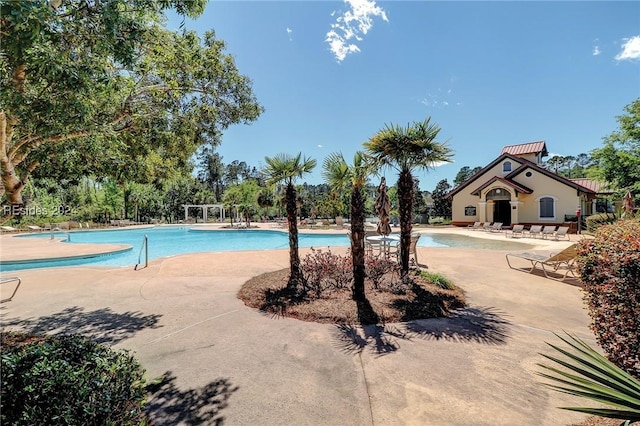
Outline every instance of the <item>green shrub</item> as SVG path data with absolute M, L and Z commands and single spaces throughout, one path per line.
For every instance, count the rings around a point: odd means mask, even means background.
M 591 325 L 599 343 L 611 361 L 634 376 L 640 378 L 640 223 L 636 220 L 627 220 L 600 227 L 596 232 L 594 240 L 584 240 L 579 244 L 578 255 L 578 266 L 585 293 L 584 297 L 592 320 Z
M 135 425 L 146 424 L 142 409 L 146 395 L 145 383 L 143 377 L 144 371 L 132 355 L 125 351 L 116 351 L 77 335 L 72 336 L 48 337 L 38 342 L 22 346 L 4 347 L 1 360 L 2 374 L 1 399 L 2 403 L 0 419 L 3 425 Z
M 594 233 L 598 228 L 604 225 L 611 224 L 617 221 L 618 219 L 615 214 L 609 213 L 601 213 L 586 217 L 585 222 L 586 220 L 586 225 L 587 229 L 590 233 Z
M 427 271 L 421 271 L 420 274 L 424 279 L 437 286 L 443 289 L 448 290 L 454 290 L 456 287 L 448 278 L 440 274 Z

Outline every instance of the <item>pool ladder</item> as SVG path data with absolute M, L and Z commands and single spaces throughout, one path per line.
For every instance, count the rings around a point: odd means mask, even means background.
M 141 262 L 141 258 L 143 250 L 144 248 L 144 256 L 145 260 L 144 263 L 144 267 L 145 269 L 148 265 L 148 237 L 146 233 L 143 238 L 143 240 L 139 255 L 138 261 L 139 262 L 135 265 L 134 270 L 138 270 L 138 266 L 140 266 Z

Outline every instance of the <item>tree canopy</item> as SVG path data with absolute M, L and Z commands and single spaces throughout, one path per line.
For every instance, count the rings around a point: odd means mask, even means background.
M 593 150 L 591 154 L 593 159 L 598 163 L 595 170 L 597 177 L 611 184 L 614 189 L 623 192 L 630 191 L 637 196 L 640 192 L 640 97 L 625 107 L 626 114 L 617 117 L 620 128 L 604 138 L 604 147 Z
M 225 44 L 210 31 L 201 39 L 194 31 L 173 32 L 164 28 L 164 10 L 171 9 L 184 16 L 195 17 L 202 13 L 207 0 L 104 0 L 26 1 L 4 0 L 0 6 L 0 19 L 2 39 L 0 62 L 0 162 L 2 166 L 2 190 L 11 204 L 22 204 L 21 191 L 30 173 L 41 167 L 45 175 L 57 173 L 82 175 L 92 173 L 99 177 L 108 176 L 120 181 L 130 179 L 145 182 L 170 175 L 174 169 L 190 168 L 190 159 L 198 147 L 210 142 L 217 143 L 221 132 L 234 123 L 250 123 L 263 111 L 252 92 L 250 79 L 240 74 L 231 55 L 225 53 Z

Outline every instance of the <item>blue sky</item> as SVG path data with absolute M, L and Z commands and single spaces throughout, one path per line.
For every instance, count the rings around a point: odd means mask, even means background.
M 504 145 L 544 140 L 551 154 L 576 155 L 602 146 L 602 138 L 618 128 L 615 117 L 624 113 L 623 108 L 640 96 L 640 2 L 628 2 L 378 1 L 361 0 L 333 1 L 211 1 L 201 18 L 184 21 L 185 27 L 202 33 L 212 28 L 227 44 L 227 52 L 234 55 L 239 71 L 252 79 L 254 92 L 266 111 L 255 123 L 228 128 L 218 149 L 225 163 L 240 159 L 252 166 L 264 166 L 264 157 L 282 152 L 303 154 L 319 161 L 315 171 L 303 180 L 311 184 L 322 183 L 320 171 L 324 158 L 331 152 L 342 152 L 349 161 L 364 142 L 389 123 L 405 125 L 429 117 L 441 127 L 440 139 L 454 149 L 454 163 L 417 173 L 422 190 L 432 191 L 441 179 L 448 179 L 450 185 L 461 166 L 484 166 L 497 157 Z M 182 20 L 171 17 L 168 28 L 177 29 Z M 391 184 L 397 180 L 396 173 L 389 170 L 384 173 Z

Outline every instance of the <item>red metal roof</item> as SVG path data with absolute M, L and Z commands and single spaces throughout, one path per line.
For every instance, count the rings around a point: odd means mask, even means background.
M 547 155 L 546 145 L 544 141 L 540 141 L 536 142 L 533 142 L 521 144 L 505 146 L 502 150 L 501 155 L 507 153 L 513 155 L 534 154 L 543 153 L 543 156 Z
M 614 191 L 607 188 L 605 183 L 586 178 L 578 178 L 576 179 L 568 179 L 571 181 L 583 187 L 587 188 L 596 193 L 613 193 Z

